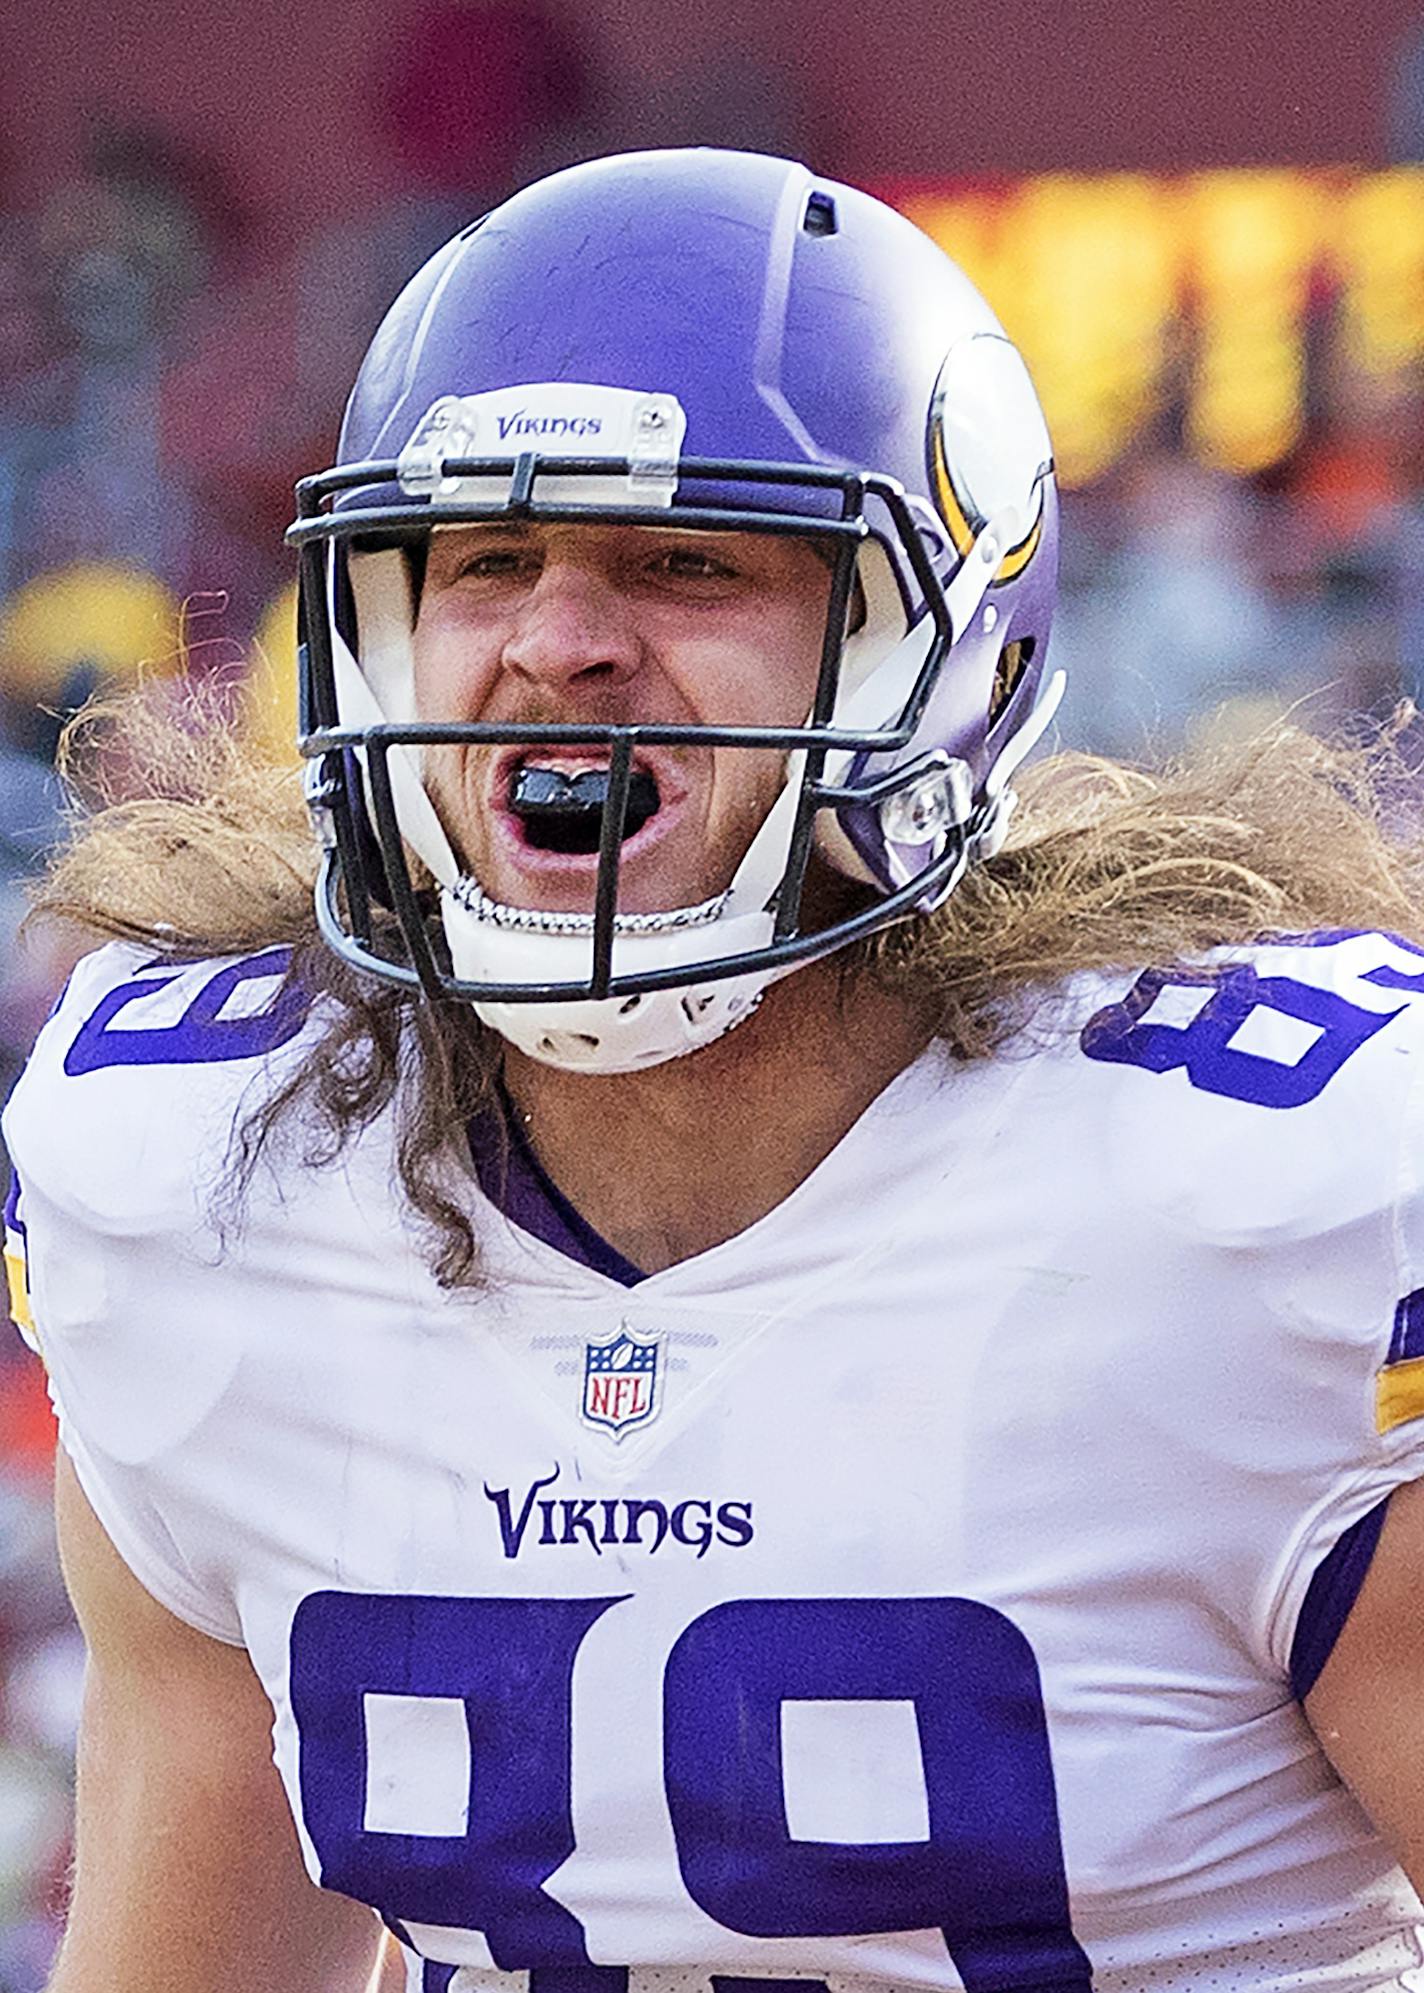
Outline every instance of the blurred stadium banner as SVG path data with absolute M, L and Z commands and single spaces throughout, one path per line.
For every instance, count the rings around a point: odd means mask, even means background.
M 157 578 L 126 563 L 105 560 L 65 563 L 36 576 L 0 603 L 0 683 L 11 696 L 45 706 L 72 704 L 100 685 L 128 680 L 144 669 L 172 673 L 183 663 L 182 612 L 175 595 Z
M 1087 484 L 1110 468 L 1143 429 L 1170 410 L 1186 447 L 1202 461 L 1243 476 L 1265 470 L 1289 455 L 1305 431 L 1313 376 L 1340 365 L 1366 378 L 1412 380 L 1424 358 L 1424 168 L 1409 166 L 1374 172 L 1346 169 L 1220 170 L 1179 177 L 1049 175 L 987 185 L 890 185 L 877 188 L 942 244 L 981 286 L 1024 351 L 1039 385 L 1067 485 Z
M 1046 406 L 1064 484 L 1088 487 L 1144 449 L 1185 450 L 1200 463 L 1243 478 L 1299 465 L 1304 451 L 1334 424 L 1367 421 L 1401 459 L 1385 478 L 1417 488 L 1424 444 L 1424 165 L 1377 171 L 1336 168 L 1210 170 L 1189 174 L 1040 175 L 990 181 L 885 182 L 876 189 L 939 240 L 984 290 L 1027 356 Z M 164 581 L 120 562 L 92 559 L 34 571 L 0 606 L 0 686 L 13 697 L 63 707 L 83 670 L 102 683 L 140 668 L 173 670 L 188 660 L 192 617 Z M 244 721 L 264 750 L 286 759 L 294 731 L 294 592 L 284 583 L 254 630 L 224 629 L 249 658 Z M 282 519 L 252 521 L 254 542 L 275 555 Z M 202 586 L 222 586 L 224 575 L 206 571 Z

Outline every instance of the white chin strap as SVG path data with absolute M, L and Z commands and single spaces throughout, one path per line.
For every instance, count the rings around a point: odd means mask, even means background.
M 768 985 L 795 964 L 638 995 L 541 1003 L 476 1002 L 479 1017 L 530 1057 L 562 1069 L 612 1074 L 649 1067 L 702 1048 L 750 1016 Z M 615 917 L 611 973 L 621 976 L 693 962 L 718 961 L 769 945 L 774 917 L 767 909 L 784 871 L 795 814 L 802 756 L 796 754 L 788 780 L 724 893 L 697 907 Z M 476 882 L 464 877 L 441 890 L 441 911 L 455 974 L 462 979 L 498 983 L 587 981 L 592 971 L 593 916 L 507 907 L 486 897 Z

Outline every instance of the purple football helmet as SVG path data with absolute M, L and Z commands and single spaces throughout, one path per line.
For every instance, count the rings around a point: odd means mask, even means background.
M 335 469 L 302 481 L 292 540 L 302 554 L 303 726 L 310 799 L 326 853 L 317 909 L 325 938 L 359 968 L 469 1002 L 509 1039 L 546 1062 L 593 1071 L 631 1070 L 697 1048 L 740 1020 L 772 979 L 888 923 L 934 910 L 972 862 L 998 848 L 1013 801 L 1010 775 L 1050 719 L 1062 682 L 1043 676 L 1056 573 L 1056 502 L 1048 434 L 1023 362 L 974 286 L 922 231 L 877 199 L 776 158 L 710 149 L 629 154 L 575 166 L 527 188 L 446 245 L 406 287 L 376 334 L 351 395 Z M 413 703 L 411 642 L 424 546 L 432 526 L 492 519 L 600 520 L 686 529 L 796 534 L 820 545 L 832 576 L 818 687 L 804 725 L 777 727 L 422 722 Z M 554 759 L 576 751 L 596 773 L 577 798 L 599 866 L 591 911 L 573 914 L 501 904 L 464 870 L 421 780 L 424 750 L 451 741 Z M 632 913 L 619 906 L 619 855 L 628 828 L 658 802 L 639 781 L 639 752 L 665 748 L 775 749 L 785 760 L 783 786 L 724 891 L 700 906 Z M 867 888 L 832 925 L 803 926 L 803 889 L 810 864 L 829 866 Z

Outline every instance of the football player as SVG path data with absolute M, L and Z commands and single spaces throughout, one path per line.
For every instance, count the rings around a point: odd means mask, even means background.
M 1424 1499 L 1424 963 L 1416 855 L 1385 837 L 1360 763 L 1284 733 L 1221 770 L 1161 780 L 1048 765 L 1015 823 L 1015 776 L 1062 690 L 1049 659 L 1057 519 L 1049 438 L 1021 358 L 965 277 L 910 223 L 862 193 L 764 156 L 672 151 L 586 163 L 529 188 L 446 245 L 391 308 L 354 386 L 335 466 L 300 487 L 304 749 L 321 855 L 317 883 L 273 782 L 227 756 L 215 787 L 183 793 L 96 819 L 58 866 L 47 901 L 116 939 L 81 962 L 8 1111 L 18 1308 L 48 1365 L 61 1424 L 59 1518 L 67 1573 L 89 1644 L 74 1901 L 54 1993 L 360 1993 L 389 1930 L 409 1993 L 705 1993 L 910 1986 L 981 1993 L 1404 1987 L 1424 1958 Z

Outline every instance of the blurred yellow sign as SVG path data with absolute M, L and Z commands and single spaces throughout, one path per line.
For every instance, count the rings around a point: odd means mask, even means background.
M 86 673 L 93 685 L 126 680 L 146 669 L 156 673 L 177 672 L 185 658 L 181 605 L 167 588 L 147 572 L 118 562 L 74 562 L 45 572 L 14 592 L 0 608 L 0 683 L 9 694 L 26 703 L 48 704 L 68 698 Z
M 1082 484 L 1103 473 L 1163 405 L 1180 406 L 1187 445 L 1203 460 L 1240 475 L 1265 469 L 1286 455 L 1301 435 L 1306 415 L 1307 350 L 1323 341 L 1329 361 L 1375 379 L 1413 375 L 1424 358 L 1424 167 L 1383 171 L 1262 169 L 1207 172 L 1182 178 L 1041 176 L 1002 187 L 892 193 L 897 205 L 944 246 L 985 292 L 1027 357 L 1044 401 L 1065 483 Z

